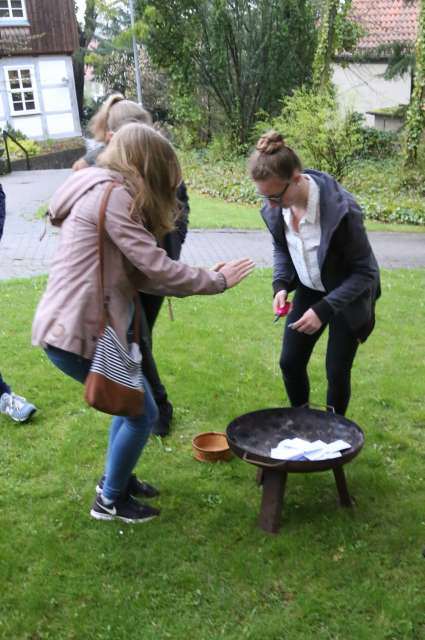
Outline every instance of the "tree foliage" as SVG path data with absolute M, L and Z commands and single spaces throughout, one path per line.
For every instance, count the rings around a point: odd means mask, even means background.
M 95 39 L 96 46 L 86 54 L 86 62 L 92 66 L 94 77 L 103 86 L 105 93 L 120 92 L 128 98 L 136 98 L 136 86 L 131 23 L 128 4 L 125 0 L 116 0 L 107 2 L 103 0 L 96 0 L 97 14 L 97 23 Z M 154 67 L 145 47 L 142 44 L 139 48 L 139 56 L 138 63 L 141 68 L 143 101 L 144 105 L 157 118 L 163 118 L 167 114 L 169 107 L 169 84 L 168 79 L 164 73 Z M 140 43 L 142 39 L 140 29 L 144 26 L 139 23 L 136 27 L 136 35 Z
M 406 140 L 404 153 L 407 166 L 415 164 L 417 160 L 418 150 L 425 126 L 425 0 L 420 0 L 419 9 L 419 15 L 416 44 L 415 53 L 416 61 L 414 79 L 414 86 L 406 118 Z
M 315 45 L 315 16 L 311 0 L 189 0 L 138 0 L 139 16 L 146 28 L 145 41 L 150 55 L 155 63 L 168 71 L 174 83 L 178 85 L 180 94 L 195 97 L 199 90 L 218 107 L 224 117 L 223 121 L 234 140 L 241 144 L 246 144 L 258 110 L 273 114 L 279 111 L 281 98 L 290 93 L 298 86 L 311 80 L 311 68 Z
M 361 124 L 354 114 L 349 112 L 343 113 L 338 110 L 336 99 L 332 92 L 316 92 L 300 89 L 285 99 L 281 114 L 272 121 L 271 126 L 283 133 L 287 141 L 300 155 L 306 165 L 328 172 L 341 181 L 346 174 L 347 170 L 356 154 L 361 150 L 363 142 Z M 257 132 L 261 133 L 260 127 Z
M 82 25 L 78 23 L 79 44 L 79 49 L 73 54 L 73 66 L 78 108 L 80 119 L 82 119 L 83 115 L 84 89 L 85 60 L 89 45 L 93 37 L 96 28 L 98 9 L 98 0 L 86 0 L 86 6 L 84 18 L 84 22 Z
M 320 92 L 328 90 L 331 83 L 331 64 L 335 55 L 342 52 L 352 52 L 354 49 L 362 31 L 361 27 L 349 17 L 349 13 L 351 6 L 351 0 L 323 0 L 322 6 L 320 12 L 320 27 L 318 41 L 313 64 L 313 86 L 315 90 Z
M 331 63 L 334 51 L 334 47 L 336 28 L 336 22 L 338 10 L 340 4 L 340 0 L 326 0 L 321 18 L 321 25 L 319 37 L 313 65 L 313 86 L 316 91 L 321 91 L 330 85 L 330 71 Z
M 394 42 L 379 48 L 378 52 L 387 56 L 387 67 L 384 74 L 384 78 L 387 80 L 391 80 L 402 76 L 408 73 L 411 75 L 413 82 L 413 78 L 415 66 L 415 57 L 414 44 L 406 42 Z
M 124 94 L 132 94 L 134 81 L 133 54 L 130 44 L 125 40 L 130 28 L 130 18 L 127 8 L 122 2 L 113 2 L 108 4 L 98 5 L 98 22 L 96 30 L 96 44 L 87 56 L 87 61 L 93 68 L 95 77 L 104 87 L 106 92 L 118 91 Z

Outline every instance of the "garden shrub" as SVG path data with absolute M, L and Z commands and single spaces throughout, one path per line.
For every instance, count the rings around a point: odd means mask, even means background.
M 355 112 L 351 116 L 359 123 L 359 132 L 361 140 L 361 146 L 356 155 L 357 158 L 374 159 L 382 159 L 390 157 L 400 150 L 400 142 L 398 133 L 393 131 L 385 131 L 379 130 L 373 127 L 365 126 L 363 114 Z
M 385 222 L 409 223 L 415 225 L 425 225 L 425 200 L 423 196 L 423 182 L 418 173 L 418 182 L 415 188 L 409 186 L 404 188 L 401 182 L 402 170 L 401 161 L 393 157 L 382 160 L 356 160 L 350 165 L 344 180 L 344 186 L 355 195 L 367 218 Z M 208 148 L 198 151 L 178 152 L 182 165 L 184 179 L 190 190 L 228 201 L 254 205 L 259 204 L 254 185 L 247 175 L 245 157 L 231 160 L 211 158 Z
M 362 142 L 361 126 L 358 119 L 353 112 L 342 113 L 339 109 L 335 96 L 330 92 L 316 94 L 304 89 L 298 89 L 289 97 L 284 100 L 281 114 L 272 120 L 272 126 L 283 134 L 287 142 L 299 154 L 304 165 L 327 172 L 339 180 L 343 179 L 348 167 L 357 153 L 362 149 Z
M 241 157 L 237 158 L 218 160 L 215 150 L 211 153 L 208 148 L 197 151 L 186 151 L 178 153 L 182 164 L 184 180 L 190 188 L 209 196 L 223 199 L 227 201 L 251 204 L 257 204 L 258 200 L 254 186 L 247 174 L 246 165 L 246 158 Z
M 29 156 L 37 155 L 40 151 L 40 145 L 36 142 L 27 138 L 27 136 L 20 131 L 13 128 L 8 122 L 4 129 L 8 134 L 18 141 L 27 152 Z M 7 138 L 7 143 L 11 159 L 19 159 L 26 157 L 24 152 L 11 138 Z
M 170 98 L 170 113 L 167 121 L 166 126 L 171 138 L 172 142 L 180 148 L 190 150 L 208 142 L 209 138 L 209 129 L 208 124 L 209 114 L 207 106 L 203 109 L 200 102 L 193 100 L 193 96 L 185 95 L 180 93 L 176 90 Z
M 260 118 L 253 132 L 252 143 L 263 133 L 272 127 L 281 131 L 290 145 L 298 152 L 305 166 L 319 169 L 330 173 L 343 182 L 345 187 L 355 195 L 367 218 L 385 222 L 419 225 L 425 225 L 425 180 L 425 140 L 420 149 L 417 167 L 407 170 L 403 165 L 398 153 L 401 138 L 397 134 L 380 131 L 364 126 L 361 114 L 349 113 L 345 116 L 339 113 L 333 95 L 315 96 L 304 90 L 300 90 L 285 101 L 282 114 L 271 121 L 266 114 L 257 114 Z M 215 138 L 212 144 L 197 150 L 184 150 L 180 155 L 185 180 L 190 188 L 203 194 L 233 202 L 258 204 L 255 188 L 247 174 L 246 154 L 242 158 L 225 137 Z
M 24 148 L 27 152 L 29 156 L 34 156 L 40 153 L 40 145 L 36 142 L 32 140 L 27 139 L 25 140 L 19 140 L 19 142 Z M 11 159 L 17 159 L 24 158 L 25 154 L 23 150 L 14 142 L 10 139 L 8 139 L 8 146 Z
M 405 224 L 421 225 L 425 224 L 425 201 L 418 185 L 414 188 L 410 185 L 403 185 L 403 176 L 406 176 L 401 159 L 392 157 L 382 160 L 366 160 L 356 161 L 347 173 L 344 186 L 355 195 L 364 212 L 366 218 L 390 223 L 394 222 Z

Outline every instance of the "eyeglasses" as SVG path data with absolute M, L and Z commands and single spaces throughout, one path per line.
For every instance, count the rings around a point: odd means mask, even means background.
M 263 200 L 267 200 L 276 204 L 279 205 L 281 204 L 281 200 L 291 183 L 291 179 L 285 186 L 283 190 L 280 192 L 275 194 L 267 195 L 261 193 L 257 191 L 257 196 Z

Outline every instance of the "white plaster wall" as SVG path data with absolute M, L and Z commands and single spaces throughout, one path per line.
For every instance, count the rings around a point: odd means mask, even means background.
M 374 125 L 374 116 L 366 115 L 367 111 L 409 103 L 410 95 L 410 76 L 407 74 L 401 78 L 386 80 L 382 77 L 387 65 L 383 63 L 364 63 L 362 64 L 352 64 L 345 67 L 338 65 L 333 65 L 333 81 L 336 86 L 340 103 L 343 108 L 349 108 L 364 114 L 368 125 Z
M 68 135 L 74 132 L 74 123 L 72 113 L 67 114 L 49 115 L 46 116 L 48 133 L 51 136 Z
M 13 128 L 18 130 L 30 138 L 40 138 L 43 134 L 42 119 L 40 115 L 34 115 L 30 116 L 9 117 L 9 121 Z
M 45 55 L 36 57 L 25 56 L 0 59 L 0 122 L 9 122 L 15 128 L 20 130 L 30 138 L 37 139 L 68 137 L 81 135 L 75 91 L 72 63 L 70 56 L 53 56 Z M 11 115 L 4 73 L 4 66 L 33 67 L 34 71 L 36 100 L 40 113 L 33 115 Z
M 68 75 L 65 62 L 63 59 L 51 60 L 44 58 L 40 58 L 40 78 L 42 86 L 51 85 L 63 84 L 64 80 L 68 81 Z
M 67 87 L 56 87 L 48 89 L 43 88 L 42 91 L 45 113 L 61 111 L 72 111 L 69 88 Z

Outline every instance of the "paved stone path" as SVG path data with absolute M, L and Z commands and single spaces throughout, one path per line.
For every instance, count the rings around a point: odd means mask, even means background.
M 66 169 L 44 171 L 16 172 L 0 178 L 7 197 L 7 215 L 4 233 L 0 248 L 0 279 L 27 277 L 47 273 L 50 261 L 57 243 L 57 231 L 48 226 L 44 240 L 39 239 L 45 227 L 44 221 L 34 219 L 34 212 L 47 201 L 56 188 L 64 181 L 71 171 Z M 210 266 L 218 261 L 247 256 L 251 257 L 259 267 L 272 266 L 272 250 L 270 237 L 268 231 L 204 230 L 194 230 L 189 232 L 188 237 L 183 249 L 182 260 L 194 266 Z M 369 236 L 380 266 L 387 268 L 425 268 L 425 234 L 380 232 L 371 232 Z

